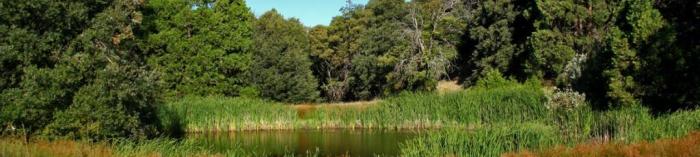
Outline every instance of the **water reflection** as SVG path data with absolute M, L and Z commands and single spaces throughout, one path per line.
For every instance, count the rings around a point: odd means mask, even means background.
M 399 144 L 407 140 L 416 137 L 426 131 L 387 131 L 365 130 L 297 130 L 295 131 L 266 131 L 244 132 L 235 132 L 223 134 L 194 134 L 187 137 L 211 148 L 216 152 L 225 152 L 233 147 L 241 147 L 247 150 L 252 150 L 260 154 L 268 154 L 272 156 L 280 156 L 291 153 L 301 155 L 318 150 L 321 156 L 372 156 L 376 155 L 389 156 L 395 156 L 399 154 Z

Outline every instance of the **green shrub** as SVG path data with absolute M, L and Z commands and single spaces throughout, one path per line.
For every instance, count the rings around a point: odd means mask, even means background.
M 160 124 L 157 114 L 157 108 L 160 104 L 158 88 L 149 77 L 147 72 L 138 70 L 129 70 L 129 67 L 111 67 L 97 72 L 97 76 L 93 83 L 82 87 L 75 93 L 72 104 L 66 109 L 61 111 L 56 114 L 53 121 L 47 127 L 47 134 L 92 139 L 108 139 L 120 137 L 131 138 L 142 138 L 153 137 L 161 131 Z

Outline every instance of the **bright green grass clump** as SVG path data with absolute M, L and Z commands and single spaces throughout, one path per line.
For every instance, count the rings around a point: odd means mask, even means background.
M 171 119 L 178 119 L 181 121 L 188 132 L 234 131 L 239 130 L 256 130 L 279 129 L 287 129 L 293 127 L 298 120 L 296 111 L 279 103 L 256 99 L 237 97 L 239 98 L 221 97 L 187 97 L 169 104 L 165 108 L 178 117 L 170 118 Z
M 555 128 L 543 124 L 535 123 L 526 123 L 524 124 L 506 124 L 487 127 L 472 131 L 457 130 L 449 129 L 430 134 L 404 143 L 401 150 L 403 156 L 494 156 L 498 156 L 504 152 L 522 149 L 523 148 L 540 148 L 553 145 L 558 141 Z

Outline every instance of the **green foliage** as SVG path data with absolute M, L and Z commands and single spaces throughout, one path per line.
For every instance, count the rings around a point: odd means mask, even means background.
M 239 90 L 246 85 L 243 74 L 250 67 L 251 57 L 249 51 L 251 44 L 253 15 L 243 0 L 229 0 L 205 1 L 203 6 L 200 1 L 190 0 L 186 1 L 174 0 L 156 0 L 147 2 L 147 9 L 152 12 L 146 16 L 144 26 L 148 32 L 144 33 L 142 48 L 151 55 L 148 60 L 150 66 L 162 74 L 161 79 L 169 96 L 196 95 L 239 95 Z M 196 5 L 200 7 L 192 8 Z
M 349 100 L 365 100 L 380 96 L 384 96 L 403 91 L 430 91 L 434 89 L 439 79 L 446 78 L 451 66 L 450 64 L 456 57 L 457 52 L 456 41 L 462 33 L 463 24 L 459 20 L 457 10 L 458 5 L 437 0 L 408 2 L 400 0 L 370 0 L 366 6 L 349 4 L 343 11 L 343 15 L 334 18 L 330 26 L 326 27 L 316 27 L 311 30 L 312 52 L 315 73 L 320 80 L 324 96 L 330 101 Z
M 139 138 L 150 137 L 158 133 L 159 124 L 153 110 L 158 105 L 159 95 L 151 73 L 143 67 L 145 55 L 135 48 L 136 44 L 135 34 L 141 21 L 141 11 L 142 4 L 138 1 L 116 0 L 118 1 L 66 2 L 27 2 L 33 5 L 11 2 L 7 5 L 0 4 L 0 6 L 14 6 L 14 9 L 3 9 L 9 12 L 17 12 L 17 15 L 27 16 L 25 20 L 40 19 L 47 20 L 28 22 L 7 16 L 15 13 L 3 14 L 3 21 L 7 21 L 13 30 L 3 30 L 2 34 L 16 34 L 22 38 L 40 34 L 47 37 L 45 41 L 23 43 L 22 49 L 16 49 L 9 52 L 26 52 L 35 56 L 24 59 L 17 56 L 9 59 L 20 59 L 26 61 L 21 64 L 14 64 L 13 68 L 21 69 L 21 73 L 13 73 L 13 77 L 21 76 L 21 81 L 8 84 L 11 89 L 3 90 L 3 98 L 7 98 L 2 106 L 3 119 L 24 132 L 27 138 L 38 133 L 54 135 L 72 135 L 76 138 L 99 139 L 116 137 Z M 2 44 L 17 44 L 4 40 Z M 62 16 L 65 10 L 72 13 Z M 103 114 L 92 114 L 94 110 Z M 43 64 L 35 61 L 48 61 Z M 32 49 L 32 47 L 43 47 L 40 49 Z
M 529 56 L 526 65 L 526 73 L 548 80 L 556 80 L 557 85 L 568 87 L 576 85 L 581 80 L 586 81 L 594 79 L 590 78 L 581 78 L 584 77 L 598 77 L 598 73 L 594 76 L 586 75 L 591 72 L 581 72 L 592 69 L 586 65 L 595 66 L 602 63 L 597 61 L 591 57 L 603 50 L 602 47 L 606 33 L 615 23 L 621 7 L 621 3 L 608 1 L 536 1 L 532 12 L 534 20 L 533 24 L 536 30 L 532 35 L 529 40 L 527 52 Z M 589 84 L 582 87 L 585 88 L 590 88 Z
M 501 87 L 514 84 L 514 82 L 503 77 L 503 76 L 500 72 L 496 70 L 492 70 L 492 71 L 487 72 L 485 76 L 477 81 L 476 86 L 476 87 L 485 88 L 492 88 Z
M 464 92 L 450 93 L 442 95 L 433 93 L 403 93 L 394 97 L 390 97 L 381 103 L 375 108 L 368 108 L 365 112 L 347 111 L 338 111 L 334 108 L 319 111 L 317 116 L 322 120 L 327 119 L 341 119 L 344 123 L 355 124 L 357 119 L 361 119 L 361 126 L 373 126 L 381 128 L 389 127 L 410 128 L 450 126 L 456 125 L 475 125 L 502 122 L 519 122 L 531 120 L 541 120 L 548 116 L 545 105 L 546 99 L 537 81 L 531 81 L 526 84 L 522 84 L 496 76 L 496 81 L 481 81 L 494 86 L 473 88 Z
M 486 74 L 489 70 L 497 70 L 509 74 L 517 72 L 512 67 L 517 67 L 520 63 L 515 62 L 522 50 L 520 48 L 525 41 L 516 32 L 516 22 L 524 21 L 524 11 L 521 5 L 509 0 L 488 0 L 473 4 L 471 3 L 466 4 L 468 8 L 474 8 L 465 11 L 464 21 L 468 22 L 463 39 L 460 44 L 460 60 L 457 61 L 461 70 L 460 79 L 467 86 L 473 85 L 477 80 Z M 517 31 L 528 31 L 518 29 Z
M 56 50 L 63 49 L 66 44 L 86 28 L 91 22 L 90 20 L 98 13 L 105 9 L 110 4 L 106 1 L 94 1 L 69 2 L 31 0 L 33 1 L 5 1 L 0 3 L 0 41 L 0 84 L 0 90 L 19 87 L 26 68 L 33 66 L 39 68 L 53 67 L 58 61 L 60 54 Z
M 250 83 L 254 85 L 260 92 L 261 96 L 275 100 L 289 102 L 313 102 L 318 100 L 319 96 L 317 81 L 310 68 L 312 64 L 309 58 L 309 38 L 302 24 L 296 19 L 285 20 L 281 15 L 273 10 L 262 15 L 255 23 L 255 33 L 253 51 L 253 61 L 249 75 Z
M 26 74 L 23 77 L 23 81 L 20 88 L 14 88 L 3 92 L 3 97 L 6 98 L 2 107 L 3 120 L 17 128 L 23 129 L 27 136 L 32 135 L 39 131 L 54 120 L 53 116 L 55 112 L 65 109 L 71 103 L 74 90 L 70 88 L 79 80 L 73 72 L 64 67 L 60 67 L 53 69 L 39 69 L 31 67 L 25 69 Z
M 61 2 L 55 1 L 48 2 L 43 1 L 2 1 L 0 5 L 0 42 L 0 94 L 3 99 L 0 103 L 0 121 L 5 125 L 14 125 L 14 127 L 26 129 L 27 134 L 31 134 L 50 122 L 53 112 L 69 105 L 65 102 L 70 100 L 70 90 L 65 88 L 72 86 L 79 80 L 80 76 L 65 68 L 58 70 L 51 70 L 46 68 L 56 67 L 59 61 L 66 45 L 90 25 L 94 16 L 108 7 L 107 3 L 103 1 Z
M 148 137 L 152 137 L 159 134 L 160 124 L 157 113 L 155 104 L 160 104 L 158 96 L 157 86 L 147 72 L 131 67 L 122 67 L 114 65 L 109 65 L 104 69 L 97 72 L 94 82 L 88 85 L 82 87 L 74 93 L 72 104 L 66 109 L 56 113 L 53 121 L 47 127 L 48 134 L 61 136 L 78 137 L 93 139 L 108 139 L 120 137 L 143 138 Z
M 310 36 L 312 46 L 311 55 L 313 58 L 313 69 L 319 80 L 323 95 L 328 101 L 338 101 L 352 99 L 352 94 L 350 91 L 350 83 L 352 79 L 353 61 L 354 57 L 360 52 L 361 41 L 360 39 L 367 28 L 367 18 L 371 13 L 361 6 L 356 6 L 353 4 L 347 4 L 350 5 L 342 9 L 342 15 L 334 17 L 329 27 L 316 27 L 311 31 Z
M 383 32 L 398 31 L 404 29 L 402 44 L 395 44 L 395 48 L 389 49 L 386 59 L 393 61 L 394 67 L 392 72 L 387 75 L 387 80 L 390 87 L 387 92 L 394 92 L 402 90 L 413 90 L 430 91 L 434 90 L 439 79 L 446 78 L 450 68 L 450 63 L 456 58 L 457 54 L 456 41 L 462 33 L 464 25 L 457 20 L 459 15 L 454 2 L 437 0 L 428 0 L 424 1 L 414 1 L 408 2 L 406 9 L 409 13 L 404 13 L 405 19 L 397 22 L 387 21 L 385 22 L 400 23 L 404 27 L 396 26 L 397 28 L 381 31 Z M 372 9 L 371 5 L 367 6 Z
M 650 4 L 652 2 L 636 2 L 632 1 L 629 8 L 630 15 L 625 18 L 629 21 L 625 28 L 632 30 L 630 34 L 636 45 L 640 47 L 638 55 L 640 59 L 641 69 L 635 77 L 638 86 L 642 92 L 639 94 L 641 101 L 659 111 L 673 110 L 681 108 L 697 107 L 700 99 L 697 94 L 700 88 L 696 88 L 700 77 L 695 71 L 699 66 L 700 56 L 696 53 L 700 51 L 697 26 L 690 23 L 697 23 L 698 7 L 690 2 L 665 2 Z
M 568 62 L 573 59 L 576 52 L 572 47 L 573 40 L 556 31 L 544 30 L 539 30 L 541 31 L 534 32 L 530 38 L 528 45 L 531 46 L 532 53 L 526 64 L 526 72 L 527 72 L 545 79 L 551 79 L 559 77 L 564 71 Z
M 603 77 L 606 78 L 606 82 L 608 86 L 606 92 L 607 92 L 606 96 L 610 101 L 610 103 L 616 106 L 619 105 L 630 105 L 635 104 L 635 99 L 633 93 L 635 89 L 635 83 L 632 74 L 638 70 L 639 62 L 636 57 L 636 53 L 632 48 L 631 50 L 626 38 L 624 37 L 621 31 L 615 29 L 607 38 L 607 43 L 606 48 L 602 55 L 610 59 L 604 66 Z

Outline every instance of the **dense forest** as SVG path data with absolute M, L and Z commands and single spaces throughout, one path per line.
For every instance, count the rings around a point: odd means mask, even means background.
M 216 96 L 257 98 L 288 103 L 338 102 L 376 99 L 408 92 L 433 91 L 440 80 L 457 80 L 465 87 L 475 86 L 479 80 L 496 71 L 516 81 L 541 80 L 543 85 L 583 93 L 595 110 L 611 110 L 622 107 L 644 106 L 659 114 L 696 108 L 700 103 L 700 2 L 689 0 L 413 0 L 370 0 L 365 6 L 349 2 L 328 26 L 305 27 L 297 18 L 286 18 L 274 9 L 256 17 L 242 0 L 6 0 L 0 2 L 0 122 L 2 128 L 21 128 L 27 136 L 42 135 L 98 140 L 122 137 L 141 139 L 168 134 L 168 127 L 161 125 L 160 108 L 164 103 L 186 96 Z

